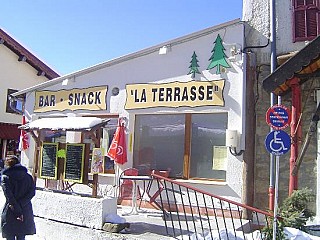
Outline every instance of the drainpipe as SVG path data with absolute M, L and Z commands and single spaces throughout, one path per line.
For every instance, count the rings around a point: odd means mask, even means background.
M 256 119 L 255 106 L 256 108 L 255 99 L 255 94 L 256 72 L 256 57 L 254 53 L 250 52 L 246 52 L 242 54 L 243 58 L 244 79 L 245 79 L 244 86 L 245 84 L 244 101 L 246 106 L 245 117 L 245 126 L 253 126 L 251 127 L 245 127 L 245 140 L 246 146 L 251 146 L 246 149 L 243 155 L 243 176 L 242 203 L 243 203 L 249 206 L 253 206 L 254 200 L 254 171 L 255 147 Z M 244 211 L 243 216 L 248 219 L 252 219 L 252 215 L 251 211 Z
M 301 101 L 300 103 L 301 95 L 301 89 L 298 80 L 299 79 L 295 77 L 290 81 L 292 92 L 292 102 L 291 117 L 291 121 L 290 132 L 292 141 L 291 142 L 291 147 L 290 152 L 291 150 L 290 163 L 290 173 L 292 172 L 295 167 L 296 163 L 296 160 L 298 156 L 298 140 L 301 139 L 300 133 L 301 134 L 299 121 L 299 117 L 301 113 Z M 298 174 L 294 175 L 290 174 L 289 183 L 289 196 L 291 195 L 293 191 L 298 189 Z
M 276 26 L 275 22 L 276 22 L 275 0 L 270 0 L 270 34 L 271 46 L 270 71 L 272 74 L 275 70 L 277 65 L 276 48 Z M 274 210 L 274 206 L 275 186 L 275 156 L 272 154 L 270 154 L 270 166 L 269 193 L 269 210 L 272 211 Z M 272 107 L 275 103 L 275 97 L 273 93 L 271 93 L 270 96 L 270 106 Z M 279 96 L 278 102 L 281 102 L 281 98 Z M 274 129 L 270 128 L 270 132 Z

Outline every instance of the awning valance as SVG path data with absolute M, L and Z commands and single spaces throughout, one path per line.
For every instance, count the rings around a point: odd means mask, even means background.
M 51 118 L 42 118 L 28 123 L 20 127 L 21 129 L 30 130 L 40 130 L 45 129 L 52 130 L 57 131 L 55 130 L 74 131 L 89 131 L 100 126 L 102 127 L 108 123 L 109 119 L 104 119 L 96 117 L 59 117 L 55 118 L 53 117 Z
M 15 140 L 19 140 L 20 136 L 20 130 L 18 128 L 19 125 L 17 124 L 4 123 L 0 123 L 0 138 L 3 139 Z
M 271 74 L 267 78 L 263 80 L 263 88 L 269 93 L 273 92 L 277 95 L 284 95 L 291 90 L 290 85 L 290 80 L 295 77 L 299 78 L 299 84 L 302 84 L 306 81 L 312 77 L 320 76 L 320 35 L 307 45 L 296 54 L 279 67 Z

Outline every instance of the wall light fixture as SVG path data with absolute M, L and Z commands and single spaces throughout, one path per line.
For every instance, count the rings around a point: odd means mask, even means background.
M 229 149 L 230 153 L 234 156 L 239 156 L 243 154 L 244 150 L 237 151 L 237 149 L 239 146 L 239 135 L 237 130 L 234 130 L 226 129 L 226 145 Z
M 162 47 L 159 49 L 159 55 L 164 55 L 168 53 L 171 49 L 169 45 L 166 45 Z

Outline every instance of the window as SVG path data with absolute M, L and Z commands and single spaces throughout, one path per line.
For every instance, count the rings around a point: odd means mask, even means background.
M 215 158 L 214 153 L 217 149 L 217 147 L 221 147 L 225 146 L 226 140 L 227 114 L 192 114 L 191 154 L 190 165 L 190 177 L 195 178 L 223 179 L 226 179 L 226 171 L 215 168 L 214 163 Z M 222 148 L 225 154 L 227 150 L 226 148 Z M 226 159 L 221 159 L 222 161 Z
M 100 138 L 99 142 L 100 148 L 104 149 L 103 150 L 103 155 L 104 169 L 103 167 L 104 173 L 114 173 L 114 161 L 107 156 L 106 155 L 107 152 L 110 147 L 110 146 L 118 125 L 118 118 L 113 118 L 111 117 L 109 122 L 108 123 L 105 127 L 98 130 L 97 130 L 96 134 L 101 137 Z M 91 172 L 92 156 L 92 152 L 95 147 L 98 147 L 94 141 L 92 140 L 91 136 L 86 136 L 85 134 L 83 142 L 91 144 L 90 145 L 90 153 L 89 166 L 89 172 Z
M 133 165 L 141 171 L 147 171 L 151 169 L 162 170 L 170 169 L 170 177 L 200 179 L 200 178 L 226 180 L 226 173 L 225 169 L 215 169 L 214 164 L 214 148 L 221 147 L 226 154 L 225 141 L 225 134 L 227 126 L 227 113 L 215 113 L 213 114 L 180 114 L 158 115 L 137 115 L 135 121 L 134 148 Z
M 23 110 L 23 103 L 25 98 L 25 94 L 21 97 L 17 98 L 12 101 L 11 102 L 9 96 L 14 93 L 18 91 L 19 90 L 9 89 L 7 91 L 7 97 L 6 112 L 9 113 L 22 114 Z
M 106 145 L 104 151 L 104 173 L 114 173 L 114 161 L 107 156 L 106 157 L 106 152 L 110 147 L 112 141 L 117 128 L 118 118 L 111 118 L 110 121 L 106 127 L 101 130 L 102 131 L 101 136 L 102 136 L 101 143 L 101 147 L 103 147 L 103 145 Z
M 293 38 L 294 42 L 299 41 L 311 40 L 315 38 L 319 33 L 319 29 L 320 25 L 319 20 L 319 9 L 320 3 L 319 5 L 320 0 L 293 0 L 293 34 L 294 34 Z

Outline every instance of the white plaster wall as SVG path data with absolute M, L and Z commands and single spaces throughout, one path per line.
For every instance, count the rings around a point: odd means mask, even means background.
M 149 113 L 157 114 L 166 113 L 203 113 L 228 112 L 228 128 L 236 130 L 242 134 L 241 143 L 242 148 L 246 147 L 244 141 L 244 115 L 245 111 L 244 107 L 243 94 L 244 87 L 243 62 L 241 51 L 243 47 L 243 24 L 239 21 L 238 23 L 220 27 L 207 29 L 178 39 L 167 42 L 171 44 L 171 50 L 165 55 L 158 55 L 158 48 L 153 52 L 146 54 L 144 49 L 137 53 L 141 56 L 130 59 L 126 56 L 100 64 L 101 68 L 85 74 L 75 74 L 74 81 L 69 81 L 68 86 L 62 86 L 61 83 L 44 89 L 54 91 L 62 89 L 85 88 L 95 86 L 108 85 L 107 104 L 107 110 L 99 111 L 92 111 L 91 114 L 106 113 L 115 113 L 129 118 L 129 123 L 127 131 L 128 136 L 134 133 L 134 114 Z M 194 51 L 196 52 L 201 75 L 197 75 L 196 80 L 206 81 L 222 79 L 226 80 L 223 95 L 225 102 L 225 106 L 217 106 L 190 108 L 183 107 L 179 108 L 153 108 L 147 109 L 126 111 L 124 108 L 126 98 L 125 85 L 128 83 L 149 83 L 186 82 L 192 80 L 190 75 L 188 75 L 191 58 Z M 242 181 L 242 157 L 235 157 L 228 153 L 228 162 L 227 181 L 224 187 L 220 184 L 216 185 L 213 181 L 206 185 L 206 189 L 213 192 L 220 191 L 222 196 L 234 198 L 240 201 L 241 197 Z M 225 53 L 229 58 L 231 47 L 235 46 L 239 54 L 236 55 L 234 61 L 230 61 L 231 67 L 226 72 L 219 75 L 215 74 L 216 68 L 210 71 L 206 70 L 210 62 L 211 52 L 214 46 L 214 41 L 219 33 L 226 49 Z M 34 96 L 34 91 L 27 96 L 26 108 L 28 112 L 33 115 L 34 120 L 39 117 L 66 115 L 71 111 L 40 113 L 33 113 L 33 109 L 35 101 Z M 132 152 L 128 151 L 128 163 L 120 167 L 123 169 L 132 165 Z M 120 93 L 117 97 L 111 96 L 111 89 L 116 86 L 120 89 Z M 89 112 L 80 110 L 72 112 L 76 114 Z M 33 152 L 31 150 L 27 157 L 32 156 Z M 160 47 L 165 44 L 159 44 Z
M 27 63 L 18 61 L 18 56 L 3 44 L 0 44 L 0 80 L 1 84 L 0 93 L 1 102 L 0 107 L 0 122 L 12 123 L 16 123 L 21 124 L 22 120 L 21 115 L 6 113 L 7 91 L 8 88 L 19 90 L 24 89 L 48 80 L 48 79 L 42 76 L 37 76 L 37 71 Z
M 242 20 L 247 22 L 248 26 L 246 30 L 246 39 L 245 41 L 247 46 L 254 46 L 265 45 L 270 32 L 270 19 L 269 15 L 270 11 L 270 0 L 243 0 L 243 13 Z M 281 55 L 301 49 L 305 44 L 305 42 L 298 42 L 294 43 L 292 38 L 293 34 L 292 21 L 292 5 L 291 0 L 282 0 L 280 1 L 276 1 L 275 7 L 276 11 L 276 35 L 277 55 Z M 262 63 L 270 63 L 270 43 L 269 46 L 265 48 L 261 49 L 252 49 L 253 51 L 258 53 L 258 61 Z

